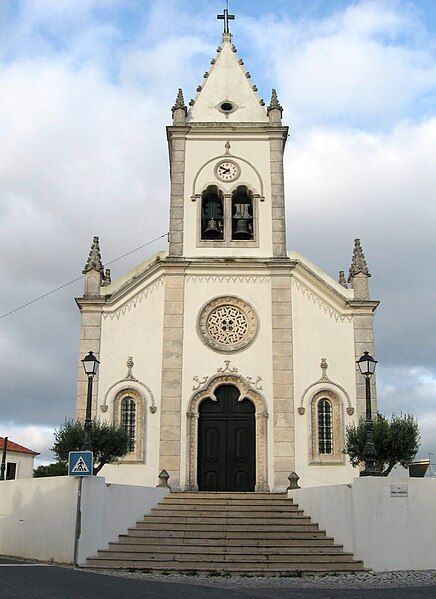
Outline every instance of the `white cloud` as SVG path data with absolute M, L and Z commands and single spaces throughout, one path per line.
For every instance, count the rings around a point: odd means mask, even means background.
M 436 92 L 436 68 L 431 46 L 427 44 L 427 34 L 416 10 L 405 2 L 377 1 L 358 2 L 321 20 L 306 18 L 278 22 L 274 16 L 265 22 L 249 20 L 248 29 L 261 51 L 267 52 L 269 68 L 273 70 L 274 87 L 278 87 L 281 100 L 289 106 L 292 122 L 301 125 L 319 124 L 328 121 L 365 128 L 377 126 L 388 127 L 409 112 L 425 111 L 432 101 L 426 96 L 434 97 Z
M 36 459 L 41 460 L 49 460 L 53 457 L 49 449 L 54 444 L 53 428 L 42 426 L 37 426 L 30 424 L 19 425 L 11 421 L 0 421 L 0 429 L 2 432 L 2 436 L 7 436 L 9 440 L 42 454 Z

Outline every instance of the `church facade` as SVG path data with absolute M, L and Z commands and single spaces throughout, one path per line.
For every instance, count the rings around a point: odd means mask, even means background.
M 168 471 L 172 488 L 186 490 L 283 491 L 293 470 L 300 476 L 300 486 L 346 483 L 359 474 L 343 453 L 345 427 L 365 414 L 365 385 L 355 363 L 365 350 L 373 354 L 373 314 L 379 302 L 370 300 L 368 286 L 369 273 L 360 242 L 356 240 L 347 284 L 343 271 L 337 282 L 295 251 L 287 252 L 283 159 L 289 129 L 282 123 L 282 110 L 275 89 L 266 108 L 233 45 L 231 34 L 226 32 L 194 99 L 186 107 L 181 89 L 172 110 L 173 124 L 167 128 L 171 180 L 169 250 L 155 255 L 113 283 L 102 264 L 98 237 L 94 239 L 85 269 L 84 296 L 76 299 L 82 317 L 80 359 L 92 350 L 102 363 L 94 384 L 93 417 L 125 426 L 130 438 L 129 454 L 118 464 L 105 466 L 102 472 L 107 481 L 155 486 L 161 469 Z M 79 360 L 76 416 L 83 419 L 86 407 L 86 379 Z M 375 381 L 372 399 L 376 410 Z

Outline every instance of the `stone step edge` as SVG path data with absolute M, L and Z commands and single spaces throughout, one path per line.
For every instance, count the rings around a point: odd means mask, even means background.
M 147 565 L 140 567 L 128 563 L 111 567 L 115 568 L 128 568 L 146 571 L 157 571 L 181 573 L 185 572 L 203 574 L 227 573 L 235 575 L 239 573 L 245 574 L 251 572 L 254 574 L 266 575 L 273 572 L 282 573 L 290 572 L 297 573 L 312 573 L 316 574 L 324 572 L 328 574 L 350 572 L 364 572 L 369 570 L 364 568 L 363 562 L 356 561 L 352 563 L 340 562 L 335 564 L 323 563 L 322 566 L 331 566 L 331 568 L 314 568 L 312 563 L 307 565 L 312 567 L 305 568 L 300 564 L 295 564 L 295 567 L 282 567 L 278 566 L 270 568 L 260 567 L 256 564 L 257 568 L 247 562 L 243 563 L 234 562 L 231 568 L 229 563 L 226 568 L 204 568 L 203 565 L 198 566 L 189 566 L 186 564 L 174 566 L 165 566 L 154 564 Z M 96 558 L 88 558 L 85 567 L 92 568 L 111 568 L 106 562 L 117 562 L 121 560 L 108 560 Z M 351 568 L 338 567 L 338 564 L 349 566 L 355 566 Z M 95 564 L 89 562 L 99 562 Z M 248 565 L 250 567 L 243 567 Z

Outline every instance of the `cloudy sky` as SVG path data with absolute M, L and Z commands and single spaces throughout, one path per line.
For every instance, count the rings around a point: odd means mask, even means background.
M 232 24 L 235 45 L 265 100 L 276 86 L 291 133 L 285 162 L 289 248 L 301 252 L 332 276 L 349 267 L 354 237 L 361 237 L 370 269 L 372 298 L 383 300 L 376 317 L 376 344 L 380 411 L 386 414 L 405 411 L 418 415 L 423 439 L 420 457 L 436 449 L 436 108 L 436 3 L 432 0 L 237 0 L 229 4 L 238 17 Z M 100 235 L 104 263 L 167 232 L 169 180 L 165 130 L 178 86 L 191 98 L 220 41 L 221 23 L 214 18 L 224 5 L 224 0 L 1 0 L 0 5 L 0 275 L 2 283 L 1 315 L 81 275 L 93 234 Z M 48 455 L 53 429 L 73 414 L 80 319 L 73 298 L 81 294 L 81 281 L 0 320 L 0 433 Z M 115 278 L 165 245 L 157 243 L 116 263 L 112 270 Z

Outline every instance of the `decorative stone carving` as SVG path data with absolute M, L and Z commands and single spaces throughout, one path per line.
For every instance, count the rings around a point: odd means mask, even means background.
M 135 439 L 134 450 L 128 453 L 122 460 L 124 462 L 145 462 L 144 432 L 145 428 L 144 415 L 144 400 L 142 396 L 137 390 L 130 388 L 124 388 L 118 392 L 114 400 L 113 422 L 116 426 L 120 426 L 121 422 L 121 405 L 123 398 L 130 397 L 135 401 Z
M 93 240 L 87 261 L 82 272 L 84 274 L 88 273 L 89 271 L 94 270 L 98 272 L 103 273 L 104 268 L 101 260 L 101 256 L 99 244 L 99 237 L 94 235 Z
M 345 288 L 348 288 L 348 285 L 346 279 L 345 274 L 343 270 L 340 270 L 339 273 L 338 280 L 339 284 Z
M 238 368 L 234 367 L 230 367 L 230 360 L 228 359 L 224 361 L 225 367 L 218 367 L 217 372 L 219 374 L 223 374 L 227 373 L 234 374 L 238 374 L 239 372 Z M 199 376 L 194 376 L 193 379 L 194 382 L 193 391 L 196 391 L 207 384 L 210 378 L 213 378 L 217 375 L 213 375 L 213 377 L 204 376 L 201 380 Z M 259 390 L 263 389 L 261 385 L 262 377 L 258 376 L 257 375 L 256 379 L 247 376 L 243 379 L 248 382 L 254 389 Z
M 337 322 L 352 321 L 352 316 L 350 315 L 341 314 L 329 306 L 328 304 L 315 294 L 299 281 L 297 281 L 294 276 L 291 283 L 293 287 L 297 290 L 305 297 L 312 301 L 312 303 L 322 310 Z
M 328 365 L 325 358 L 321 358 L 321 363 L 320 365 L 322 373 L 320 378 L 316 381 L 308 386 L 304 391 L 302 395 L 300 400 L 300 404 L 298 408 L 298 412 L 300 415 L 304 415 L 305 411 L 304 403 L 306 396 L 310 390 L 317 386 L 321 388 L 316 392 L 324 390 L 330 391 L 329 386 L 335 387 L 341 391 L 345 397 L 347 405 L 346 410 L 347 414 L 351 416 L 354 412 L 354 409 L 351 403 L 351 400 L 349 395 L 345 388 L 330 379 L 327 374 Z
M 268 115 L 271 110 L 276 109 L 282 111 L 283 109 L 278 99 L 277 91 L 273 87 L 272 91 L 270 103 L 267 108 L 267 113 Z
M 200 313 L 198 321 L 198 331 L 201 339 L 208 345 L 214 349 L 219 351 L 230 352 L 238 351 L 250 345 L 256 336 L 258 328 L 258 318 L 253 309 L 249 304 L 238 298 L 233 296 L 225 296 L 216 298 L 204 306 Z
M 350 282 L 353 277 L 361 273 L 369 277 L 371 276 L 367 264 L 361 244 L 360 239 L 355 239 L 354 245 L 354 249 L 352 258 L 352 262 L 349 271 L 349 275 L 348 282 Z
M 108 318 L 112 320 L 114 319 L 118 319 L 137 307 L 137 305 L 158 289 L 163 285 L 164 278 L 160 277 L 140 292 L 135 296 L 113 312 L 103 312 L 103 318 L 106 319 Z
M 301 488 L 298 483 L 298 482 L 300 478 L 297 474 L 296 472 L 292 472 L 288 477 L 289 483 L 289 487 L 288 485 L 287 490 L 292 490 Z
M 107 403 L 109 394 L 118 386 L 120 386 L 120 391 L 124 389 L 128 389 L 131 387 L 126 383 L 132 382 L 146 390 L 149 400 L 149 409 L 152 414 L 156 413 L 157 409 L 155 403 L 154 396 L 151 390 L 146 384 L 134 377 L 132 371 L 134 364 L 133 360 L 130 355 L 126 363 L 127 368 L 127 372 L 126 376 L 122 379 L 112 384 L 107 391 L 105 395 L 103 403 L 99 406 L 102 412 L 106 412 L 108 408 Z
M 265 400 L 258 390 L 253 389 L 251 384 L 248 380 L 237 373 L 237 369 L 230 369 L 229 361 L 225 361 L 226 367 L 210 377 L 205 377 L 206 381 L 199 387 L 191 398 L 187 414 L 187 466 L 186 491 L 198 491 L 197 474 L 199 404 L 205 399 L 209 398 L 216 402 L 215 389 L 224 384 L 231 384 L 238 388 L 240 395 L 238 401 L 247 398 L 252 401 L 255 407 L 256 457 L 256 478 L 255 491 L 260 492 L 270 491 L 267 481 L 267 412 Z M 193 379 L 198 382 L 198 376 Z
M 168 483 L 170 476 L 167 471 L 163 469 L 159 474 L 158 477 L 158 483 L 156 486 L 157 488 L 162 487 L 169 488 L 171 491 L 171 487 Z

